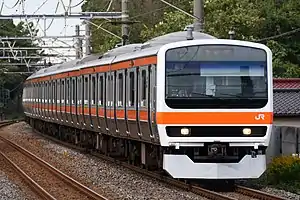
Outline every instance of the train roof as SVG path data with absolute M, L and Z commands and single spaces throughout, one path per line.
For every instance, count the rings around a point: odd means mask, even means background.
M 185 31 L 181 31 L 179 32 L 175 32 L 171 33 L 161 36 L 159 36 L 150 40 L 143 44 L 142 49 L 156 46 L 160 46 L 159 47 L 166 44 L 176 42 L 188 40 L 186 39 L 187 35 L 187 32 Z M 198 40 L 203 39 L 217 39 L 217 38 L 208 34 L 200 32 L 197 32 L 193 31 L 193 35 L 194 39 Z
M 133 59 L 135 58 L 152 55 L 156 55 L 159 49 L 164 45 L 170 43 L 183 41 L 187 40 L 187 31 L 178 31 L 180 32 L 175 32 L 153 38 L 144 43 L 139 43 L 131 44 L 115 48 L 110 50 L 103 54 L 95 54 L 87 56 L 81 59 L 77 59 L 60 64 L 56 65 L 46 68 L 40 70 L 28 77 L 27 80 L 35 78 L 42 77 L 48 75 L 53 75 L 59 73 L 76 70 L 88 67 L 99 65 L 106 65 L 112 63 L 119 62 L 123 60 Z M 217 39 L 217 38 L 206 33 L 198 32 L 193 31 L 193 36 L 195 40 L 204 39 Z

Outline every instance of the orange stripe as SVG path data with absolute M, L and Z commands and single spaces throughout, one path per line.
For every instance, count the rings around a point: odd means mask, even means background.
M 94 71 L 97 73 L 106 72 L 110 70 L 110 65 L 106 65 L 102 66 L 98 66 L 94 68 Z
M 157 124 L 272 124 L 273 120 L 273 112 L 157 112 Z M 260 114 L 264 114 L 264 119 L 256 120 L 256 117 Z
M 140 66 L 152 64 L 156 64 L 157 62 L 157 57 L 155 56 L 150 56 L 152 57 L 148 57 L 136 59 L 134 61 L 134 66 Z
M 80 75 L 80 71 L 78 70 L 76 71 L 70 71 L 69 74 L 70 77 L 79 76 Z
M 65 108 L 69 113 L 72 108 L 72 113 L 75 113 L 76 109 L 75 111 L 76 107 L 74 106 L 56 106 L 51 104 L 48 104 L 49 105 L 50 105 L 51 111 L 56 111 L 56 110 L 60 112 L 60 111 L 65 112 Z M 148 111 L 142 110 L 140 110 L 139 112 L 140 118 L 140 120 L 148 121 Z M 136 118 L 136 111 L 134 110 L 128 110 L 127 113 L 128 119 L 135 120 Z M 117 111 L 116 109 L 116 117 L 124 119 L 125 117 L 125 110 L 118 109 Z M 27 108 L 34 108 L 43 109 L 47 109 L 47 105 L 36 105 L 38 104 L 32 105 L 31 106 L 29 102 Z M 114 118 L 114 109 L 106 109 L 107 115 L 107 117 L 115 119 Z M 103 117 L 105 116 L 105 109 L 103 108 L 98 108 L 98 116 Z M 83 114 L 82 110 L 82 106 L 78 106 L 77 109 L 78 115 L 79 115 Z M 84 109 L 84 115 L 88 115 L 90 114 L 89 109 L 90 108 L 86 107 Z M 96 117 L 96 109 L 97 108 L 93 107 L 91 109 L 91 115 L 95 115 Z M 53 105 L 53 110 L 52 108 Z
M 130 68 L 134 66 L 142 66 L 146 65 L 155 64 L 157 63 L 157 56 L 148 56 L 150 57 L 138 58 L 133 60 L 116 63 L 111 65 L 111 69 L 110 70 L 110 65 L 98 66 L 94 67 L 90 67 L 79 70 L 64 72 L 57 74 L 49 76 L 31 79 L 30 80 L 26 80 L 25 83 L 31 83 L 45 81 L 52 79 L 59 79 L 71 77 L 75 76 L 84 75 L 102 72 L 107 72 L 111 70 L 116 70 Z
M 133 66 L 132 63 L 134 61 L 124 61 L 126 62 L 115 63 L 117 64 L 112 64 L 112 70 L 117 70 L 122 69 L 129 68 Z
M 80 70 L 81 74 L 81 75 L 85 75 L 94 73 L 94 71 L 95 71 L 93 67 L 88 67 L 90 68 L 85 68 Z
M 57 74 L 52 76 L 52 79 L 61 79 L 69 76 L 69 73 L 68 72 L 64 72 L 64 73 Z

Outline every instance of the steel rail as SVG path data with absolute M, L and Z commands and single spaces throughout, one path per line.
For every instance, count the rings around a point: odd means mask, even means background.
M 207 198 L 214 200 L 236 200 L 235 198 L 227 196 L 223 194 L 216 192 L 191 184 L 186 183 L 160 174 L 155 172 L 148 171 L 139 167 L 135 166 L 108 156 L 92 151 L 89 153 L 94 156 L 119 165 L 129 169 L 136 172 L 158 180 L 186 190 Z M 287 200 L 287 199 L 257 190 L 237 185 L 235 185 L 234 192 L 240 194 L 250 197 L 256 198 L 262 200 Z M 41 133 L 34 129 L 34 132 L 41 135 L 46 138 L 54 142 L 79 151 L 82 152 L 86 152 L 86 149 L 67 142 L 62 141 L 45 134 Z
M 1 155 L 5 160 L 7 162 L 13 167 L 15 171 L 17 171 L 24 180 L 28 183 L 29 187 L 31 187 L 41 198 L 49 200 L 56 200 L 56 198 L 55 198 L 50 194 L 43 188 L 31 178 L 20 168 L 12 161 L 5 155 L 1 152 L 0 153 Z
M 262 200 L 288 200 L 285 198 L 277 196 L 261 191 L 249 188 L 242 186 L 236 185 L 235 188 L 235 192 L 251 197 L 253 197 Z
M 46 162 L 41 159 L 22 147 L 7 139 L 1 136 L 0 135 L 0 140 L 8 144 L 20 152 L 25 155 L 51 172 L 61 179 L 62 181 L 66 182 L 86 195 L 96 200 L 108 200 L 107 198 L 99 194 L 87 187 L 65 174 Z M 18 121 L 6 121 L 4 122 L 0 122 L 0 128 L 4 128 L 3 127 L 14 123 Z

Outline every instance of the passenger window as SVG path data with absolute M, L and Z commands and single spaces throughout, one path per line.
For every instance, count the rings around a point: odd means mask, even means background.
M 66 105 L 69 105 L 70 91 L 70 82 L 71 81 L 67 80 L 66 87 L 66 93 L 65 97 Z
M 41 98 L 40 102 L 43 103 L 44 101 L 44 82 L 41 82 L 40 92 L 41 94 Z
M 64 104 L 65 102 L 65 82 L 63 79 L 62 81 L 61 90 L 62 88 L 61 93 L 61 103 Z
M 57 95 L 57 84 L 56 80 L 54 80 L 54 84 L 53 85 L 54 89 L 54 93 L 53 97 L 54 97 L 53 101 L 56 106 L 57 102 L 57 98 L 58 100 Z
M 95 105 L 96 101 L 96 79 L 94 75 L 92 78 L 92 99 L 91 97 L 92 101 L 91 104 L 94 105 Z
M 83 89 L 81 83 L 81 78 L 80 77 L 76 79 L 78 80 L 78 81 L 76 89 L 77 89 L 76 95 L 77 97 L 77 105 L 80 105 L 81 107 L 82 103 L 82 94 L 83 90 L 82 92 Z
M 84 105 L 88 105 L 88 101 L 90 100 L 88 100 L 89 94 L 89 83 L 88 85 L 89 81 L 88 83 L 88 77 L 85 77 L 84 86 Z
M 75 79 L 72 79 L 72 97 L 71 104 L 74 105 L 75 104 L 76 96 L 76 84 Z
M 118 106 L 117 105 L 117 93 L 116 89 L 117 85 L 117 73 L 118 72 L 114 71 L 112 76 L 111 79 L 112 77 L 113 91 L 113 96 L 112 98 L 114 107 Z
M 61 102 L 61 81 L 59 80 L 57 80 L 57 104 L 60 104 Z
M 46 81 L 46 85 L 44 89 L 45 91 L 45 103 L 49 102 L 48 101 L 48 84 Z
M 52 98 L 53 94 L 52 90 L 53 92 L 52 82 L 50 82 L 49 85 L 49 102 L 51 105 L 52 102 Z
M 103 105 L 103 100 L 104 102 L 103 96 L 104 90 L 103 92 L 104 84 L 104 80 L 102 75 L 100 75 L 100 79 L 99 83 L 100 81 L 99 86 L 98 94 L 99 96 L 98 105 L 101 106 Z
M 113 106 L 112 105 L 112 98 L 113 94 L 112 90 L 113 88 L 111 87 L 113 82 L 113 77 L 112 75 L 108 75 L 107 79 L 108 79 L 107 83 L 108 82 L 106 94 L 107 102 L 106 100 L 106 105 L 109 107 Z
M 134 89 L 135 91 L 134 82 L 135 84 L 134 79 L 134 72 L 130 72 L 129 77 L 129 106 L 134 106 L 135 104 L 135 102 Z
M 146 99 L 147 85 L 147 81 L 146 70 L 142 70 L 142 76 L 141 85 L 142 83 L 141 88 L 142 88 L 141 95 L 141 107 L 145 107 L 146 105 Z
M 118 76 L 118 87 L 119 91 L 118 96 L 118 107 L 123 107 L 123 94 L 124 96 L 123 89 L 123 79 L 124 81 L 123 76 L 123 75 L 121 72 Z

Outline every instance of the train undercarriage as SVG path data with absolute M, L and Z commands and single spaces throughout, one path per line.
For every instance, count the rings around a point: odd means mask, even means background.
M 164 166 L 163 159 L 170 159 L 165 155 L 174 155 L 178 156 L 183 155 L 187 155 L 190 159 L 196 163 L 237 163 L 248 156 L 254 159 L 260 156 L 264 156 L 265 154 L 266 147 L 260 147 L 257 149 L 253 149 L 253 147 L 230 147 L 226 144 L 219 143 L 207 144 L 203 147 L 184 147 L 177 149 L 174 147 L 163 147 L 161 146 L 123 138 L 117 138 L 112 136 L 74 128 L 27 117 L 26 122 L 34 129 L 39 132 L 55 138 L 56 139 L 84 148 L 89 151 L 97 152 L 122 161 L 126 161 L 130 164 L 152 171 L 157 171 L 165 175 L 172 176 L 172 174 L 168 173 L 163 169 L 169 166 Z M 213 183 L 223 183 L 224 181 L 233 185 L 235 178 L 221 179 L 217 179 L 210 180 L 215 182 Z M 176 164 L 176 171 L 182 163 L 177 161 Z M 202 181 L 210 181 L 207 179 L 202 179 Z M 168 167 L 172 170 L 172 166 Z M 204 169 L 208 171 L 209 169 Z

